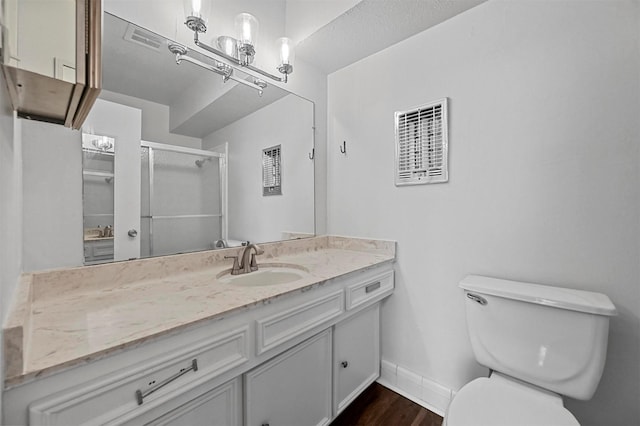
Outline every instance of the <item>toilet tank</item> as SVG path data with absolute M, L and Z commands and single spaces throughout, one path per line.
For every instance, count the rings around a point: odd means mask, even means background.
M 488 368 L 557 393 L 586 401 L 592 397 L 598 385 L 605 364 L 608 336 L 609 317 L 617 314 L 614 305 L 605 294 L 471 275 L 460 281 L 460 287 L 464 289 L 467 322 L 472 347 L 477 361 Z

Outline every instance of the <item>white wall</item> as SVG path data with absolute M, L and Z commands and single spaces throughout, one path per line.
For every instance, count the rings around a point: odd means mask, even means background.
M 203 146 L 208 150 L 228 141 L 228 239 L 262 242 L 280 240 L 284 232 L 314 233 L 313 188 L 313 164 L 308 157 L 312 147 L 312 130 L 313 108 L 312 103 L 298 97 L 289 95 L 210 135 L 203 139 Z M 282 166 L 282 195 L 262 196 L 262 149 L 281 144 Z
M 141 130 L 141 113 L 139 109 L 101 99 L 97 99 L 83 126 L 83 132 L 111 137 L 115 138 L 114 189 L 114 221 L 113 225 L 114 241 L 114 260 L 125 260 L 140 257 L 140 237 L 132 238 L 128 236 L 128 231 L 133 229 L 140 233 L 140 183 L 141 169 L 140 152 Z
M 11 297 L 22 269 L 22 214 L 23 210 L 22 191 L 22 149 L 21 128 L 18 121 L 14 116 L 6 86 L 4 82 L 0 82 L 0 287 L 0 318 L 4 319 L 6 313 L 11 302 Z
M 82 174 L 81 133 L 58 125 L 20 119 L 22 126 L 23 154 L 23 193 L 24 205 L 23 228 L 23 271 L 30 271 L 62 267 L 78 266 L 83 264 L 82 195 Z
M 475 273 L 608 293 L 620 312 L 611 322 L 608 358 L 601 383 L 592 402 L 568 401 L 567 405 L 583 425 L 640 425 L 640 261 L 640 183 L 639 126 L 640 102 L 639 13 L 638 1 L 537 1 L 521 2 L 491 1 L 329 76 L 328 115 L 328 232 L 398 240 L 397 289 L 382 311 L 382 358 L 454 390 L 487 371 L 476 364 L 468 341 L 462 293 L 457 284 L 466 274 Z M 446 184 L 394 187 L 394 112 L 444 97 L 450 99 L 450 181 Z M 348 154 L 344 157 L 337 148 L 346 139 Z
M 169 130 L 170 110 L 169 106 L 126 95 L 118 93 L 102 90 L 100 94 L 100 98 L 105 100 L 140 109 L 142 114 L 142 139 L 148 141 L 199 149 L 201 148 L 201 139 L 172 133 Z
M 17 27 L 17 55 L 19 60 L 18 67 L 52 77 L 55 75 L 54 58 L 58 58 L 75 69 L 75 27 L 75 21 L 76 17 L 74 0 L 22 0 L 18 2 Z
M 3 322 L 11 302 L 11 298 L 18 281 L 22 266 L 22 147 L 20 127 L 12 109 L 5 83 L 0 80 L 0 318 Z M 0 331 L 0 365 L 4 365 L 2 341 Z M 0 420 L 2 417 L 2 390 L 0 386 Z M 4 369 L 0 369 L 0 381 L 4 383 Z

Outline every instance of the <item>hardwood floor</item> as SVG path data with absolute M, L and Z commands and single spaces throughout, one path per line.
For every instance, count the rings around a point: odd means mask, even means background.
M 434 413 L 390 390 L 377 383 L 373 383 L 332 422 L 330 426 L 441 426 L 443 419 Z

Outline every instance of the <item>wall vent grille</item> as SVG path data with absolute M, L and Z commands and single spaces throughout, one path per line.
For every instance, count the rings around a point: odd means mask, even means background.
M 129 24 L 125 33 L 124 38 L 126 40 L 148 48 L 152 50 L 160 52 L 164 44 L 164 38 L 156 34 L 132 24 Z
M 281 171 L 281 145 L 277 145 L 269 148 L 263 149 L 262 161 L 263 163 L 263 196 L 272 195 L 281 195 L 282 193 L 281 178 L 282 180 Z
M 448 182 L 448 152 L 447 97 L 435 102 L 423 105 L 414 109 L 395 113 L 396 163 L 396 185 L 407 185 Z

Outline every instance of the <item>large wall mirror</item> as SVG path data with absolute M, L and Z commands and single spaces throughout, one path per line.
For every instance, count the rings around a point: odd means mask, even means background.
M 258 243 L 313 236 L 315 231 L 314 208 L 313 113 L 313 103 L 269 83 L 262 90 L 231 80 L 224 81 L 221 76 L 190 62 L 177 63 L 175 54 L 169 50 L 172 41 L 106 12 L 103 27 L 103 91 L 83 127 L 83 203 L 85 264 L 214 249 L 249 241 Z M 204 64 L 215 64 L 210 58 L 190 49 L 189 56 Z M 234 76 L 253 83 L 251 76 L 235 71 Z M 278 182 L 279 190 L 273 191 L 274 182 Z

